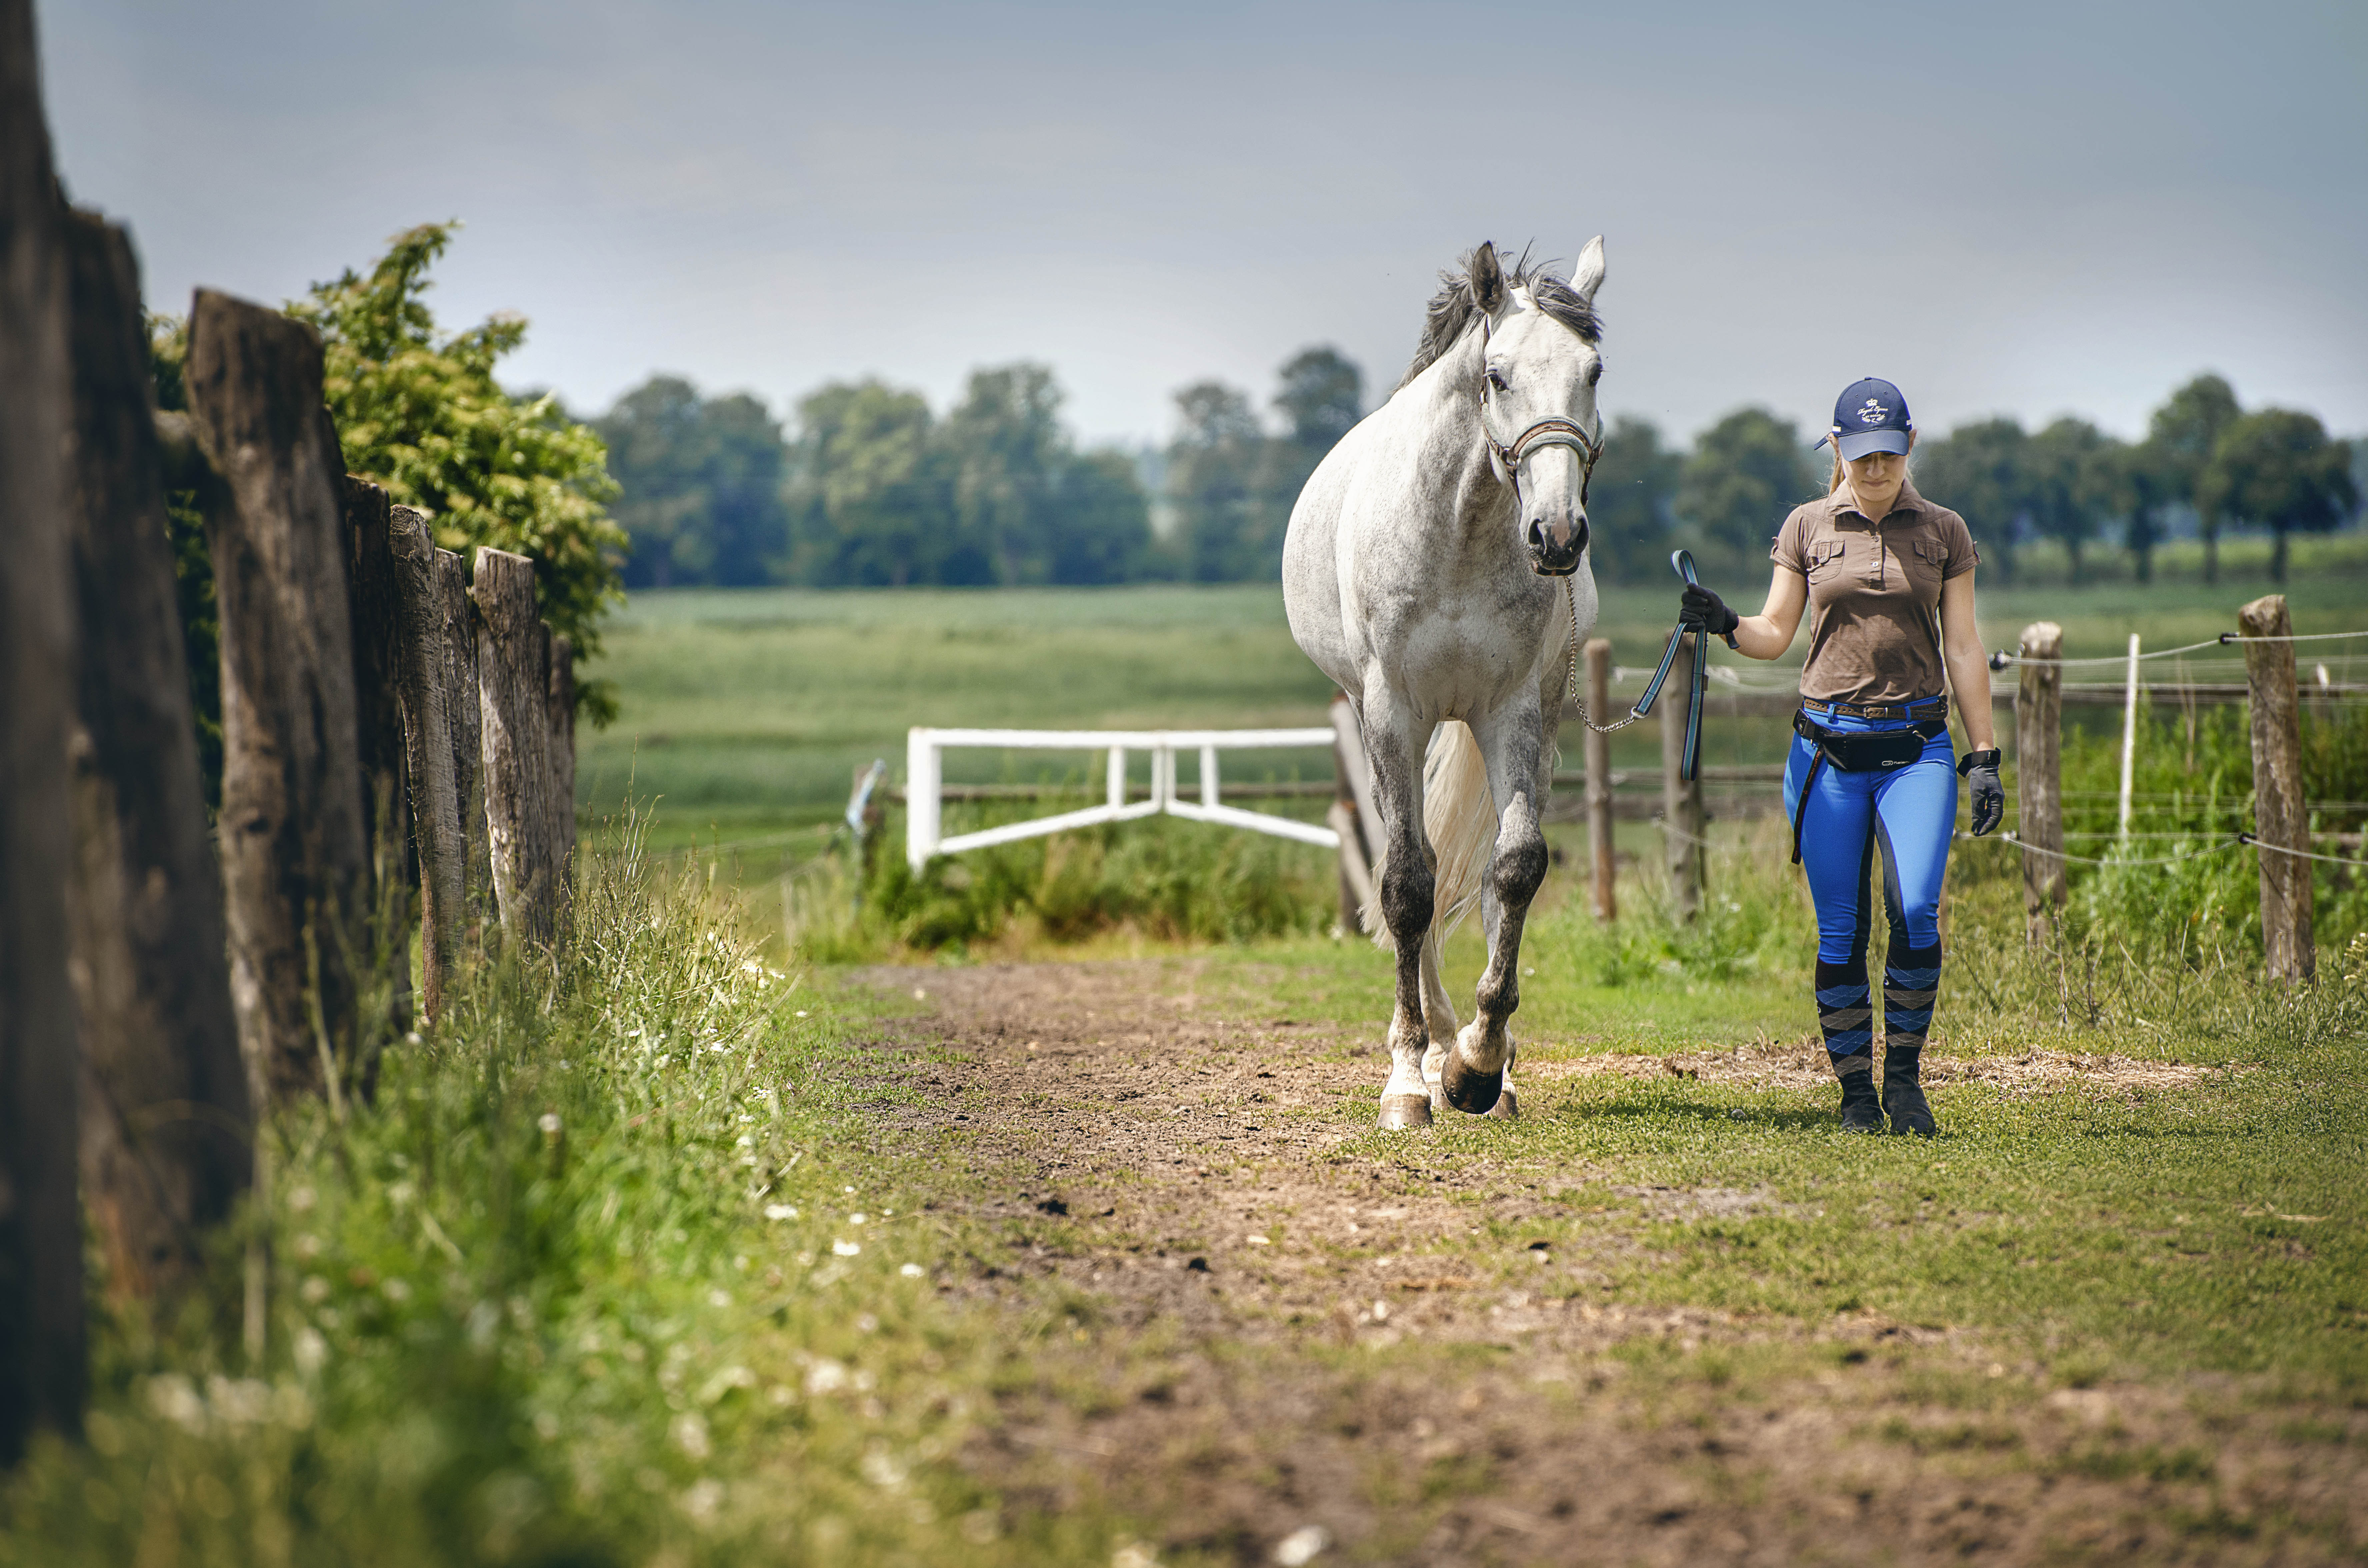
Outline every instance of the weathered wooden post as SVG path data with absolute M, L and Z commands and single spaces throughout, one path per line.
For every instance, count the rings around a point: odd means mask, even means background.
M 2021 856 L 2028 944 L 2038 947 L 2045 940 L 2055 912 L 2066 898 L 2066 863 L 2061 857 L 2063 846 L 2060 723 L 2062 676 L 2062 630 L 2056 623 L 2040 621 L 2025 628 L 2018 646 L 2018 687 L 2015 695 L 2017 835 L 2025 851 Z
M 573 875 L 577 840 L 575 804 L 575 688 L 572 638 L 552 633 L 545 623 L 549 652 L 547 721 L 552 773 L 548 824 L 553 835 L 551 847 L 560 927 L 564 932 L 572 904 Z
M 76 1043 L 65 914 L 71 837 L 67 749 L 73 697 L 73 600 L 63 456 L 70 405 L 63 220 L 40 91 L 30 0 L 0 0 L 0 1467 L 13 1463 L 37 1428 L 78 1433 L 85 1383 L 85 1290 L 76 1182 Z
M 435 557 L 435 584 L 441 612 L 442 689 L 453 759 L 453 776 L 463 838 L 463 906 L 466 918 L 473 925 L 485 906 L 491 892 L 490 854 L 485 816 L 481 704 L 477 677 L 475 611 L 469 593 L 466 562 L 457 552 L 438 549 Z
M 1334 698 L 1327 713 L 1335 733 L 1336 798 L 1326 820 L 1339 836 L 1340 925 L 1344 934 L 1361 930 L 1361 910 L 1372 901 L 1372 865 L 1379 834 L 1378 818 L 1373 815 L 1370 770 L 1354 708 L 1344 693 Z
M 442 1017 L 446 987 L 461 945 L 466 855 L 455 768 L 455 753 L 445 692 L 444 607 L 437 584 L 437 550 L 424 514 L 409 506 L 389 508 L 389 547 L 394 578 L 400 704 L 410 803 L 420 875 L 424 1006 L 430 1021 Z
M 187 381 L 196 437 L 228 491 L 208 518 L 221 623 L 224 765 L 219 836 L 225 891 L 232 989 L 246 1064 L 259 1101 L 325 1090 L 340 1102 L 345 1076 L 359 1072 L 359 973 L 367 962 L 369 862 L 354 681 L 355 663 L 343 514 L 344 463 L 323 405 L 323 349 L 313 330 L 279 312 L 199 290 L 191 312 Z
M 1588 727 L 1584 731 L 1585 802 L 1588 824 L 1593 914 L 1600 922 L 1616 920 L 1616 854 L 1613 836 L 1613 791 L 1608 735 Z M 1601 723 L 1611 709 L 1610 687 L 1611 646 L 1607 639 L 1589 639 L 1584 650 L 1588 693 L 1587 718 Z
M 354 678 L 365 832 L 371 876 L 367 906 L 371 915 L 370 962 L 384 966 L 383 980 L 392 986 L 391 1017 L 397 1033 L 411 1027 L 410 929 L 413 921 L 412 889 L 416 884 L 401 696 L 400 605 L 391 540 L 391 502 L 382 487 L 347 473 L 342 487 L 352 609 Z
M 477 662 L 492 875 L 502 925 L 511 940 L 548 947 L 556 937 L 557 896 L 548 815 L 552 776 L 548 717 L 549 654 L 546 628 L 537 613 L 533 562 L 523 556 L 482 546 L 476 555 L 472 597 L 478 615 Z
M 2266 973 L 2275 980 L 2309 981 L 2315 977 L 2314 895 L 2311 862 L 2275 849 L 2310 849 L 2302 777 L 2298 699 L 2289 610 L 2283 595 L 2271 595 L 2247 604 L 2239 612 L 2239 629 L 2246 641 L 2254 790 L 2255 835 L 2265 848 L 2258 854 Z
M 1681 695 L 1691 688 L 1694 638 L 1680 638 L 1669 670 L 1664 698 L 1656 706 L 1662 745 L 1664 785 L 1664 840 L 1673 907 L 1680 920 L 1691 921 L 1699 914 L 1704 869 L 1703 837 L 1706 823 L 1700 776 L 1690 781 L 1681 778 L 1687 706 Z
M 79 657 L 74 741 L 74 872 L 68 909 L 83 1051 L 80 1165 L 85 1206 L 105 1258 L 108 1290 L 118 1301 L 154 1296 L 185 1284 L 200 1269 L 202 1233 L 226 1218 L 253 1178 L 252 1111 L 225 963 L 222 892 L 203 791 L 165 507 L 165 472 L 155 426 L 136 266 L 126 234 L 92 214 L 75 212 L 67 224 L 73 341 L 72 546 Z

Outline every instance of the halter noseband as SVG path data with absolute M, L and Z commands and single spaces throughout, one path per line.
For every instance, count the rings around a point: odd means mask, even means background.
M 1514 490 L 1518 508 L 1520 500 L 1517 464 L 1538 448 L 1558 445 L 1567 447 L 1581 454 L 1581 507 L 1586 504 L 1592 470 L 1601 452 L 1600 436 L 1591 437 L 1573 421 L 1557 417 L 1540 420 L 1524 429 L 1509 443 L 1498 443 L 1488 429 L 1489 386 L 1486 356 L 1491 335 L 1490 319 L 1483 313 L 1483 374 L 1478 398 L 1478 417 L 1484 446 L 1502 468 L 1507 481 Z

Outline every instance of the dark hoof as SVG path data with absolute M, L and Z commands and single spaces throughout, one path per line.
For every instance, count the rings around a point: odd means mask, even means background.
M 1443 1066 L 1440 1082 L 1441 1091 L 1448 1104 L 1468 1115 L 1487 1114 L 1502 1098 L 1503 1077 L 1502 1069 L 1484 1074 L 1463 1067 L 1459 1051 L 1451 1051 Z
M 1486 1114 L 1491 1119 L 1508 1120 L 1515 1119 L 1520 1116 L 1517 1093 L 1509 1088 L 1505 1088 L 1495 1105 Z
M 1383 1096 L 1377 1126 L 1383 1131 L 1417 1130 L 1432 1126 L 1431 1104 L 1428 1096 L 1395 1095 Z

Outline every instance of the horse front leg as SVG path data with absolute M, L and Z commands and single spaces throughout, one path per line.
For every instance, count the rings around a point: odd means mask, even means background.
M 1388 1040 L 1393 1064 L 1382 1096 L 1378 1125 L 1385 1131 L 1427 1127 L 1432 1122 L 1430 1097 L 1422 1069 L 1429 1042 L 1423 980 L 1423 953 L 1433 914 L 1434 876 L 1423 824 L 1423 761 L 1429 729 L 1386 693 L 1369 692 L 1364 708 L 1364 735 L 1386 849 L 1381 889 L 1382 914 L 1395 949 L 1395 1003 Z
M 1543 721 L 1537 707 L 1527 705 L 1492 716 L 1474 727 L 1486 766 L 1492 796 L 1500 805 L 1497 835 L 1483 891 L 1483 918 L 1489 960 L 1475 992 L 1476 1017 L 1459 1032 L 1440 1074 L 1442 1095 L 1455 1108 L 1474 1114 L 1497 1112 L 1504 1097 L 1514 1051 L 1506 1023 L 1519 1005 L 1520 947 L 1528 910 L 1544 878 L 1549 855 L 1540 824 L 1544 788 Z

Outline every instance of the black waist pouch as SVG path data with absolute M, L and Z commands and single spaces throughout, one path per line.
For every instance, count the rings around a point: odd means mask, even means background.
M 1920 721 L 1900 730 L 1862 733 L 1836 732 L 1816 723 L 1804 712 L 1795 712 L 1793 724 L 1797 735 L 1810 742 L 1816 752 L 1802 790 L 1793 825 L 1793 864 L 1800 862 L 1800 838 L 1807 803 L 1819 768 L 1828 764 L 1844 772 L 1873 772 L 1896 770 L 1918 761 L 1930 740 L 1948 732 L 1945 717 Z

